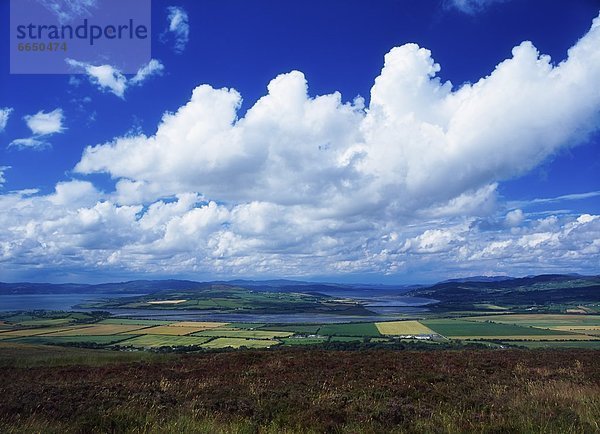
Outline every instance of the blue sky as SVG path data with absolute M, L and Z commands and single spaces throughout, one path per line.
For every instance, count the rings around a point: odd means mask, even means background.
M 426 282 L 467 275 L 492 274 L 522 275 L 555 272 L 598 273 L 600 262 L 600 24 L 600 2 L 593 0 L 461 0 L 303 1 L 152 1 L 152 59 L 136 74 L 121 75 L 116 65 L 72 59 L 73 75 L 9 75 L 9 44 L 3 44 L 0 69 L 0 281 L 108 281 L 129 278 L 262 278 L 283 277 L 323 280 L 385 282 Z M 0 36 L 8 42 L 9 0 L 1 0 Z M 43 0 L 70 13 L 63 0 Z M 69 3 L 93 9 L 95 0 Z

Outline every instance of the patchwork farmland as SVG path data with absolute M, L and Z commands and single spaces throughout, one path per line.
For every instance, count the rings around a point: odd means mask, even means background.
M 201 350 L 233 348 L 270 348 L 279 346 L 334 345 L 385 345 L 420 341 L 432 345 L 451 342 L 472 342 L 493 345 L 540 347 L 570 347 L 595 348 L 600 345 L 600 315 L 516 315 L 510 314 L 418 320 L 408 320 L 327 324 L 282 324 L 185 321 L 171 321 L 112 318 L 95 319 L 85 314 L 62 313 L 50 318 L 19 314 L 8 314 L 1 318 L 0 341 L 30 344 L 73 346 L 120 349 L 142 349 L 179 348 L 183 350 Z

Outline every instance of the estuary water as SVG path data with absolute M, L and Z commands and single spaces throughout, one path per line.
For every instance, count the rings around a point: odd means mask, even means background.
M 74 306 L 83 303 L 111 298 L 140 296 L 145 294 L 128 294 L 124 295 L 103 293 L 62 293 L 60 294 L 0 294 L 0 311 L 33 310 L 60 310 L 64 311 L 73 310 Z
M 185 311 L 173 309 L 101 309 L 109 312 L 116 317 L 122 317 L 146 319 L 200 321 L 291 323 L 329 323 L 359 321 L 391 320 L 413 316 L 418 317 L 420 313 L 427 311 L 427 305 L 436 301 L 411 297 L 380 297 L 376 295 L 366 296 L 361 293 L 359 299 L 373 312 L 378 315 L 351 315 L 304 313 L 274 314 L 260 314 L 218 313 L 208 310 Z M 135 294 L 117 295 L 113 293 L 65 293 L 61 294 L 46 294 L 0 295 L 0 311 L 33 310 L 73 310 L 84 311 L 93 309 L 74 308 L 79 304 L 111 298 L 139 296 L 145 294 Z

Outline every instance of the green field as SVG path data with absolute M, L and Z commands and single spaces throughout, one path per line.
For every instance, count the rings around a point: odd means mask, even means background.
M 158 335 L 144 335 L 136 337 L 117 343 L 120 346 L 130 346 L 142 348 L 153 348 L 167 346 L 185 346 L 200 345 L 206 343 L 210 338 L 190 336 L 159 335 Z
M 299 345 L 301 346 L 306 345 L 310 345 L 321 344 L 328 341 L 328 338 L 285 338 L 280 340 L 285 344 L 283 345 L 288 345 L 295 346 Z
M 538 329 L 544 329 L 551 330 L 564 335 L 565 340 L 573 339 L 584 340 L 591 340 L 600 338 L 600 315 L 564 314 L 510 314 L 506 315 L 499 315 L 492 318 L 488 316 L 477 316 L 464 319 L 472 321 L 485 322 L 493 321 L 498 324 L 507 324 L 525 327 L 534 327 Z
M 170 326 L 175 327 L 182 327 L 197 328 L 205 330 L 222 327 L 230 327 L 230 323 L 224 322 L 218 322 L 196 321 L 178 321 L 170 323 Z
M 122 335 L 74 336 L 39 336 L 16 338 L 10 341 L 14 342 L 30 344 L 45 344 L 49 345 L 56 344 L 70 344 L 81 343 L 86 344 L 109 345 L 129 339 L 135 336 L 123 334 Z
M 313 335 L 317 334 L 321 326 L 317 324 L 308 325 L 301 324 L 297 325 L 272 325 L 264 326 L 260 328 L 262 330 L 287 331 L 299 334 Z
M 263 323 L 251 323 L 237 322 L 233 322 L 235 323 L 230 323 L 227 325 L 222 327 L 224 327 L 238 329 L 251 329 L 251 330 L 260 328 L 266 325 Z
M 318 335 L 331 336 L 356 336 L 377 337 L 381 335 L 377 327 L 374 323 L 346 323 L 344 324 L 329 324 L 321 326 L 318 331 Z
M 220 337 L 226 337 L 249 338 L 262 339 L 285 338 L 290 336 L 294 333 L 282 331 L 249 330 L 220 329 L 213 329 L 195 333 L 191 336 Z
M 89 335 L 97 336 L 119 334 L 131 334 L 135 332 L 134 334 L 140 334 L 145 333 L 145 327 L 138 325 L 103 324 L 93 324 L 77 327 L 69 327 L 62 330 L 50 334 L 52 336 L 91 336 Z M 45 333 L 45 335 L 50 333 Z
M 99 322 L 99 324 L 107 324 L 130 325 L 153 326 L 163 325 L 167 325 L 173 323 L 173 321 L 150 320 L 136 319 L 126 319 L 114 318 L 110 318 Z
M 47 319 L 31 319 L 17 322 L 16 324 L 20 326 L 29 327 L 37 327 L 56 326 L 69 324 L 76 320 L 69 318 L 49 318 Z
M 70 329 L 66 327 L 42 327 L 44 328 L 26 329 L 13 329 L 6 331 L 0 331 L 0 339 L 7 339 L 17 337 L 23 337 L 54 333 L 55 332 L 59 332 L 67 330 L 74 330 L 74 328 Z M 82 328 L 86 326 L 81 326 Z
M 246 347 L 247 348 L 268 348 L 280 344 L 280 342 L 275 340 L 260 340 L 252 339 L 230 338 L 217 338 L 202 345 L 201 344 L 202 348 L 213 349 L 236 348 Z
M 499 323 L 538 327 L 545 328 L 551 328 L 559 326 L 572 326 L 575 328 L 600 327 L 600 315 L 562 314 L 508 314 L 506 315 L 497 315 L 492 318 L 488 316 L 480 316 L 468 318 L 469 320 L 478 321 L 491 321 Z
M 331 342 L 363 342 L 364 338 L 365 337 L 353 336 L 331 336 L 329 340 Z
M 529 327 L 524 327 L 511 324 L 506 324 L 487 322 L 479 322 L 460 319 L 433 319 L 422 321 L 422 323 L 437 333 L 447 337 L 458 338 L 487 337 L 501 337 L 508 336 L 512 337 L 525 336 L 538 336 L 569 335 L 565 332 Z
M 151 327 L 145 330 L 146 334 L 167 335 L 180 336 L 189 335 L 193 333 L 202 331 L 207 329 L 204 327 L 190 327 L 171 325 L 164 326 L 159 326 Z
M 600 340 L 598 341 L 549 341 L 551 342 L 545 341 L 544 342 L 538 341 L 514 342 L 505 342 L 506 345 L 515 345 L 522 346 L 533 349 L 544 348 L 563 348 L 567 349 L 574 348 L 591 349 L 600 350 Z
M 90 314 L 81 312 L 39 311 L 41 312 L 29 313 L 18 313 L 10 312 L 0 313 L 0 318 L 9 323 L 20 325 L 26 325 L 30 322 L 34 325 L 48 325 L 65 324 L 70 322 L 79 321 L 92 320 L 95 318 Z

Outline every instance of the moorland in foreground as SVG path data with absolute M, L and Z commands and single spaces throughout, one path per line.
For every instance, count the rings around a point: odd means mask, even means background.
M 591 433 L 600 431 L 600 359 L 596 350 L 498 350 L 408 351 L 373 350 L 359 351 L 328 351 L 303 348 L 217 352 L 180 355 L 142 352 L 125 352 L 0 343 L 0 362 L 3 374 L 0 378 L 0 431 L 8 433 L 25 432 L 64 433 L 93 432 L 227 432 L 235 433 L 330 432 L 376 433 L 381 432 L 414 432 Z

